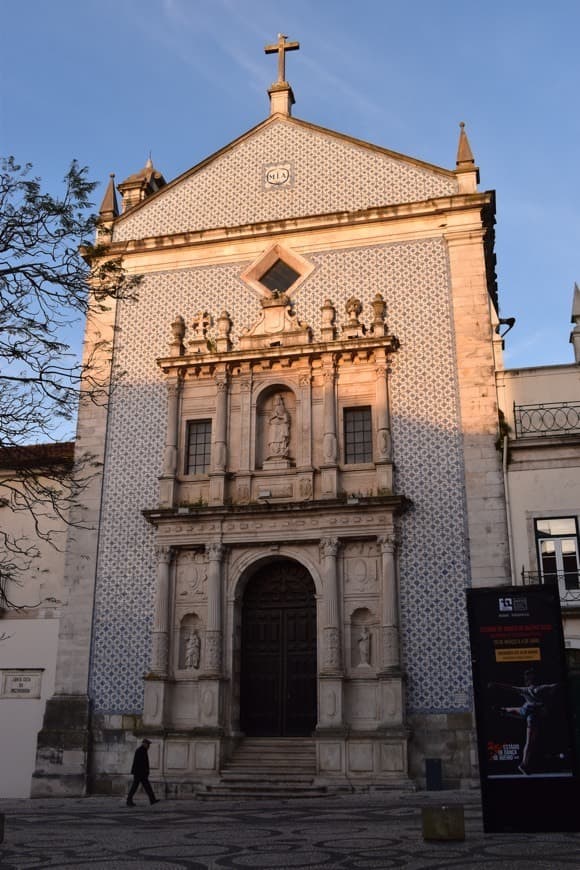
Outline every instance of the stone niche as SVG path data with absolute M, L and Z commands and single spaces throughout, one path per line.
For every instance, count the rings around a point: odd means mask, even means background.
M 195 613 L 187 613 L 181 618 L 177 635 L 178 650 L 177 655 L 177 669 L 182 672 L 184 676 L 193 677 L 198 676 L 202 665 L 202 651 L 203 629 L 200 617 Z
M 256 410 L 256 468 L 265 470 L 282 471 L 295 465 L 296 449 L 296 401 L 294 393 L 286 387 L 274 385 L 261 394 Z
M 352 676 L 359 677 L 369 677 L 376 672 L 378 657 L 378 647 L 379 633 L 376 619 L 369 609 L 365 607 L 360 607 L 353 611 L 350 622 L 350 659 Z

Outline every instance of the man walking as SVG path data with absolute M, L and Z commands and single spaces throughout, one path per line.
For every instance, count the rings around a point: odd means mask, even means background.
M 149 781 L 149 768 L 148 749 L 152 743 L 145 737 L 135 752 L 131 772 L 133 776 L 133 781 L 127 797 L 127 806 L 134 807 L 133 797 L 139 786 L 141 784 L 149 798 L 150 804 L 152 805 L 158 802 L 154 794 Z

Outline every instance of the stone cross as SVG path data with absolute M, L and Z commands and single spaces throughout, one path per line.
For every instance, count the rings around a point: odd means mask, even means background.
M 285 82 L 285 54 L 287 51 L 298 50 L 300 46 L 298 42 L 286 42 L 286 35 L 282 34 L 278 34 L 278 42 L 272 45 L 266 46 L 264 50 L 266 54 L 278 53 L 278 82 Z

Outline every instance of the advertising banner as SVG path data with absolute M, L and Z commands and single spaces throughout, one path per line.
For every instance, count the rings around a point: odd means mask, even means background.
M 566 668 L 558 590 L 552 586 L 479 588 L 467 592 L 484 822 L 485 831 L 551 831 L 580 830 L 580 808 L 571 716 L 566 678 Z

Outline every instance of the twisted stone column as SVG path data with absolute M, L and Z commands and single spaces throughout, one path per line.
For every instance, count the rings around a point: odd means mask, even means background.
M 157 564 L 157 584 L 152 637 L 152 673 L 157 676 L 166 677 L 168 673 L 169 655 L 169 606 L 170 568 L 173 552 L 172 548 L 167 546 L 156 546 Z
M 398 601 L 398 584 L 395 558 L 396 546 L 396 538 L 394 534 L 389 534 L 378 538 L 382 556 L 382 670 L 391 671 L 398 670 L 400 666 L 399 622 Z
M 325 671 L 330 672 L 340 672 L 342 664 L 337 574 L 338 538 L 327 538 L 320 541 L 321 558 L 323 567 L 324 585 L 324 593 L 325 623 L 324 627 L 325 651 Z
M 208 606 L 207 615 L 205 660 L 207 673 L 218 677 L 221 673 L 222 661 L 222 612 L 221 601 L 222 597 L 221 580 L 221 566 L 225 548 L 221 543 L 211 543 L 206 545 L 206 553 L 208 557 Z

